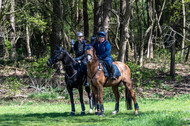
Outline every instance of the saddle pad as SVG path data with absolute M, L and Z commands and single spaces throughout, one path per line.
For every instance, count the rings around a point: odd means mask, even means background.
M 113 74 L 117 77 L 121 76 L 121 74 L 118 68 L 115 64 L 111 64 L 114 66 L 115 73 Z M 104 71 L 104 76 L 109 77 L 109 73 L 106 67 L 105 66 L 104 64 L 103 66 L 103 62 L 102 64 Z

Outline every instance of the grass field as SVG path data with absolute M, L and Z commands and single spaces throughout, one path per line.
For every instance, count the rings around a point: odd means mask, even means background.
M 116 115 L 111 115 L 111 113 L 114 108 L 114 102 L 104 103 L 105 115 L 104 117 L 100 117 L 96 115 L 92 115 L 88 114 L 89 108 L 86 104 L 86 116 L 80 116 L 81 109 L 80 104 L 76 104 L 76 115 L 71 117 L 70 114 L 70 104 L 63 104 L 59 102 L 53 103 L 40 103 L 26 102 L 21 105 L 16 104 L 2 105 L 0 107 L 0 126 L 17 126 L 28 125 L 43 126 L 47 125 L 54 126 L 68 126 L 73 125 L 73 126 L 77 125 L 84 126 L 97 126 L 95 125 L 104 126 L 162 126 L 183 126 L 190 125 L 190 95 L 184 95 L 172 98 L 164 99 L 158 100 L 160 99 L 138 99 L 139 106 L 140 108 L 139 115 L 135 116 L 134 114 L 134 110 L 125 110 L 125 102 L 123 101 L 120 102 L 120 112 Z

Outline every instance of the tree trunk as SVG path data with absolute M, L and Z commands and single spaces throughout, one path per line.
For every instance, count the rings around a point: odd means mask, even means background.
M 104 26 L 102 26 L 107 36 L 108 36 L 109 24 L 111 15 L 112 1 L 113 0 L 105 0 L 104 2 L 103 17 L 103 21 L 102 25 Z
M 64 27 L 65 15 L 65 11 L 64 7 L 65 7 L 63 3 L 64 0 L 60 0 L 61 5 L 60 3 L 61 14 L 60 12 L 62 25 L 61 29 L 62 27 L 61 32 L 61 45 L 63 48 L 67 48 L 66 42 L 67 44 L 65 37 L 65 31 Z
M 125 58 L 126 47 L 128 47 L 127 44 L 129 44 L 129 25 L 131 12 L 132 0 L 126 0 L 126 5 L 124 17 L 123 17 L 124 19 L 121 23 L 123 27 L 121 27 L 122 31 L 123 31 L 121 36 L 120 49 L 118 59 L 119 61 L 124 62 Z M 128 60 L 128 57 L 125 59 Z
M 187 54 L 185 60 L 186 63 L 188 60 L 189 55 L 190 51 L 190 45 L 189 45 Z
M 148 43 L 147 54 L 147 58 L 153 58 L 153 38 L 152 37 L 153 27 L 150 26 L 152 26 L 153 20 L 152 16 L 153 18 L 152 12 L 152 0 L 148 0 L 148 4 L 147 2 L 148 6 L 147 5 L 148 9 L 148 23 L 149 27 L 151 27 L 151 29 L 149 35 Z
M 2 0 L 0 0 L 0 14 L 1 12 L 2 4 Z
M 95 36 L 98 32 L 99 30 L 100 32 L 101 24 L 101 20 L 102 10 L 102 6 L 103 0 L 94 0 L 94 34 Z
M 26 44 L 28 55 L 28 57 L 31 57 L 31 53 L 30 42 L 30 35 L 29 31 L 28 24 L 26 24 Z
M 26 24 L 26 46 L 28 54 L 28 57 L 31 57 L 31 53 L 30 42 L 30 33 L 29 28 L 27 22 Z M 26 0 L 26 5 L 28 2 L 28 0 Z
M 172 34 L 171 38 L 173 42 L 171 48 L 171 58 L 170 71 L 170 76 L 173 78 L 171 79 L 175 79 L 175 40 L 176 42 L 175 37 L 175 33 L 176 32 L 172 31 Z M 174 24 L 173 27 L 170 29 L 172 30 L 176 27 L 175 26 Z M 172 4 L 174 4 L 175 0 L 172 0 Z M 174 9 L 172 9 L 172 14 L 174 14 Z
M 89 22 L 87 21 L 89 21 L 88 17 L 88 13 L 87 9 L 88 11 L 87 4 L 87 0 L 83 0 L 83 10 L 84 24 L 84 38 L 87 40 L 89 40 Z
M 139 8 L 138 4 L 138 0 L 136 0 L 136 5 L 137 19 L 139 28 L 138 26 L 138 29 L 140 34 L 139 37 L 140 45 L 139 56 L 140 54 L 139 59 L 139 64 L 141 68 L 143 65 L 143 53 L 144 47 L 143 32 L 141 20 L 141 17 L 139 11 L 139 10 L 138 6 Z
M 173 41 L 172 39 L 173 43 L 171 47 L 171 61 L 170 70 L 170 74 L 173 80 L 175 77 L 175 40 L 176 42 L 175 38 L 175 34 L 173 31 L 172 37 Z
M 184 43 L 186 42 L 184 42 L 186 37 L 185 33 L 186 34 L 185 28 L 186 24 L 186 18 L 185 9 L 185 5 L 184 0 L 182 0 L 182 4 L 183 14 L 183 34 L 182 45 L 181 49 L 182 48 L 181 54 L 181 58 L 183 58 L 184 52 L 184 48 L 183 50 L 184 47 Z
M 51 53 L 54 53 L 52 52 L 56 49 L 55 45 L 56 45 L 60 46 L 60 42 L 61 30 L 61 10 L 59 4 L 60 6 L 60 0 L 53 0 L 53 7 L 52 22 L 52 31 L 50 41 L 51 39 L 50 43 L 51 49 Z
M 134 21 L 133 14 L 133 8 L 131 8 L 131 12 L 130 25 L 130 40 L 132 44 L 132 46 L 134 57 L 135 63 L 136 61 L 136 44 L 134 38 L 134 33 L 133 28 L 134 30 L 133 23 L 133 19 Z
M 11 0 L 11 7 L 10 16 L 11 30 L 11 36 L 10 34 L 11 38 L 12 52 L 11 58 L 14 60 L 16 59 L 16 38 L 15 31 L 16 33 L 15 28 L 15 11 L 14 13 L 15 9 L 15 0 Z

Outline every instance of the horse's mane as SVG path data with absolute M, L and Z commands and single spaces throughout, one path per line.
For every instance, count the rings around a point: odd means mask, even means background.
M 75 63 L 73 64 L 77 63 L 71 55 L 65 50 L 64 49 L 65 52 L 68 56 L 70 60 L 71 61 L 73 62 L 71 63 Z

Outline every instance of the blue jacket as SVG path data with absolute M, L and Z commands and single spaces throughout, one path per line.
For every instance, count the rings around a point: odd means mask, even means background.
M 105 41 L 101 43 L 99 42 L 95 42 L 93 46 L 96 51 L 96 54 L 99 59 L 103 60 L 108 58 L 109 60 L 109 57 L 111 61 L 112 60 L 111 51 L 111 47 L 110 43 L 106 40 Z

